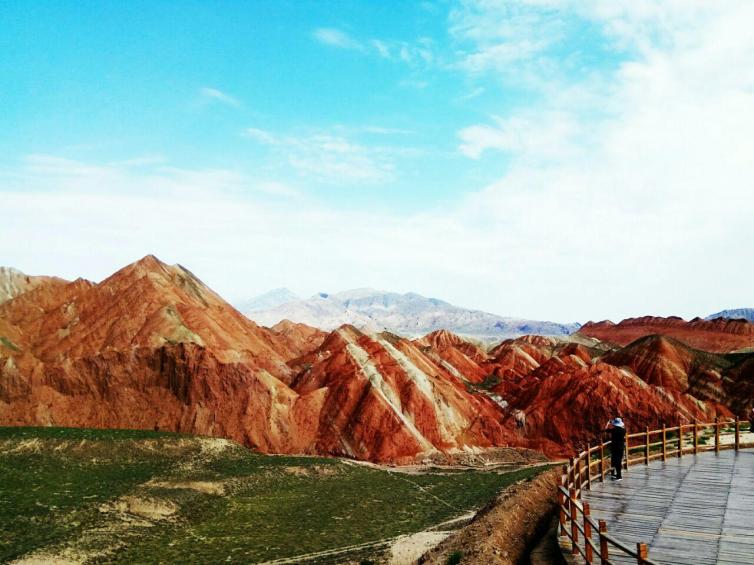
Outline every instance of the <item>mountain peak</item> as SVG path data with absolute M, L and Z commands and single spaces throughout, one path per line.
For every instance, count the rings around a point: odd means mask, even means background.
M 276 288 L 254 297 L 237 305 L 242 312 L 254 312 L 271 309 L 300 299 L 301 298 L 286 287 Z
M 137 267 L 146 270 L 154 270 L 167 268 L 169 266 L 163 262 L 154 255 L 152 254 L 148 254 L 142 258 L 132 263 L 129 267 Z

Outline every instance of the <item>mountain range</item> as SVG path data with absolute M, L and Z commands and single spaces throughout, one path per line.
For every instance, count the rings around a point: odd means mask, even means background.
M 458 334 L 487 341 L 529 334 L 563 336 L 571 334 L 581 326 L 576 323 L 558 323 L 499 316 L 482 311 L 463 308 L 435 298 L 428 298 L 415 293 L 402 294 L 365 288 L 330 294 L 321 292 L 307 299 L 300 298 L 287 289 L 276 289 L 239 305 L 239 309 L 256 322 L 265 326 L 271 326 L 285 319 L 317 327 L 326 331 L 330 331 L 344 324 L 349 324 L 368 332 L 386 331 L 410 337 L 417 337 L 436 330 L 445 329 Z
M 679 318 L 647 318 L 586 324 L 575 336 L 528 335 L 501 341 L 489 350 L 442 328 L 414 339 L 384 331 L 369 333 L 347 324 L 328 332 L 286 319 L 266 328 L 248 319 L 183 266 L 166 264 L 148 255 L 99 282 L 28 277 L 12 272 L 14 296 L 0 303 L 0 425 L 26 425 L 152 429 L 230 438 L 265 453 L 318 454 L 394 463 L 481 457 L 497 448 L 531 448 L 559 458 L 594 438 L 609 417 L 619 412 L 632 429 L 733 415 L 748 409 L 754 394 L 754 353 L 747 350 L 754 336 L 754 324 L 742 320 L 684 321 Z M 378 300 L 371 290 L 342 293 L 335 304 L 390 312 L 392 301 L 424 304 L 428 299 L 414 295 L 391 295 Z M 450 306 L 438 301 L 441 311 Z

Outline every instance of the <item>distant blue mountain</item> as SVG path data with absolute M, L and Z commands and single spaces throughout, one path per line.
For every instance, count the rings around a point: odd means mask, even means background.
M 269 293 L 251 301 L 240 308 L 249 318 L 263 325 L 271 326 L 284 319 L 303 323 L 326 330 L 331 330 L 347 323 L 363 329 L 374 331 L 388 330 L 402 335 L 417 336 L 441 329 L 472 337 L 498 339 L 529 334 L 560 336 L 568 335 L 578 330 L 581 325 L 574 323 L 560 323 L 505 317 L 481 311 L 459 307 L 435 298 L 430 298 L 414 293 L 401 294 L 366 288 L 362 288 L 333 294 L 322 292 L 306 300 L 300 299 L 288 301 L 278 300 L 285 295 L 276 290 L 273 294 L 276 304 L 266 308 L 259 308 L 260 304 L 268 301 Z M 254 304 L 252 309 L 247 304 Z
M 719 318 L 740 319 L 745 319 L 753 323 L 754 323 L 754 308 L 741 308 L 737 309 L 732 309 L 724 310 L 706 317 L 707 320 L 711 320 Z

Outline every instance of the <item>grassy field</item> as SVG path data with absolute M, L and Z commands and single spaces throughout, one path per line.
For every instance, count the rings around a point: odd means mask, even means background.
M 23 557 L 61 557 L 95 563 L 211 563 L 224 562 L 245 563 L 287 557 L 374 541 L 421 530 L 482 505 L 508 484 L 533 476 L 542 469 L 524 469 L 505 473 L 473 470 L 436 471 L 412 475 L 368 467 L 337 459 L 259 455 L 225 440 L 146 431 L 66 429 L 58 428 L 0 428 L 0 563 Z

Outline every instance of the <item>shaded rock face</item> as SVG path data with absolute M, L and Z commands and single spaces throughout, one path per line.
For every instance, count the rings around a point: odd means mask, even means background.
M 626 345 L 640 338 L 650 335 L 662 335 L 679 340 L 692 347 L 712 352 L 727 352 L 754 347 L 754 324 L 744 319 L 732 319 L 720 318 L 709 320 L 698 318 L 687 322 L 677 317 L 647 317 L 625 319 L 616 325 L 610 321 L 596 322 L 589 322 L 579 329 L 578 334 L 621 345 Z

